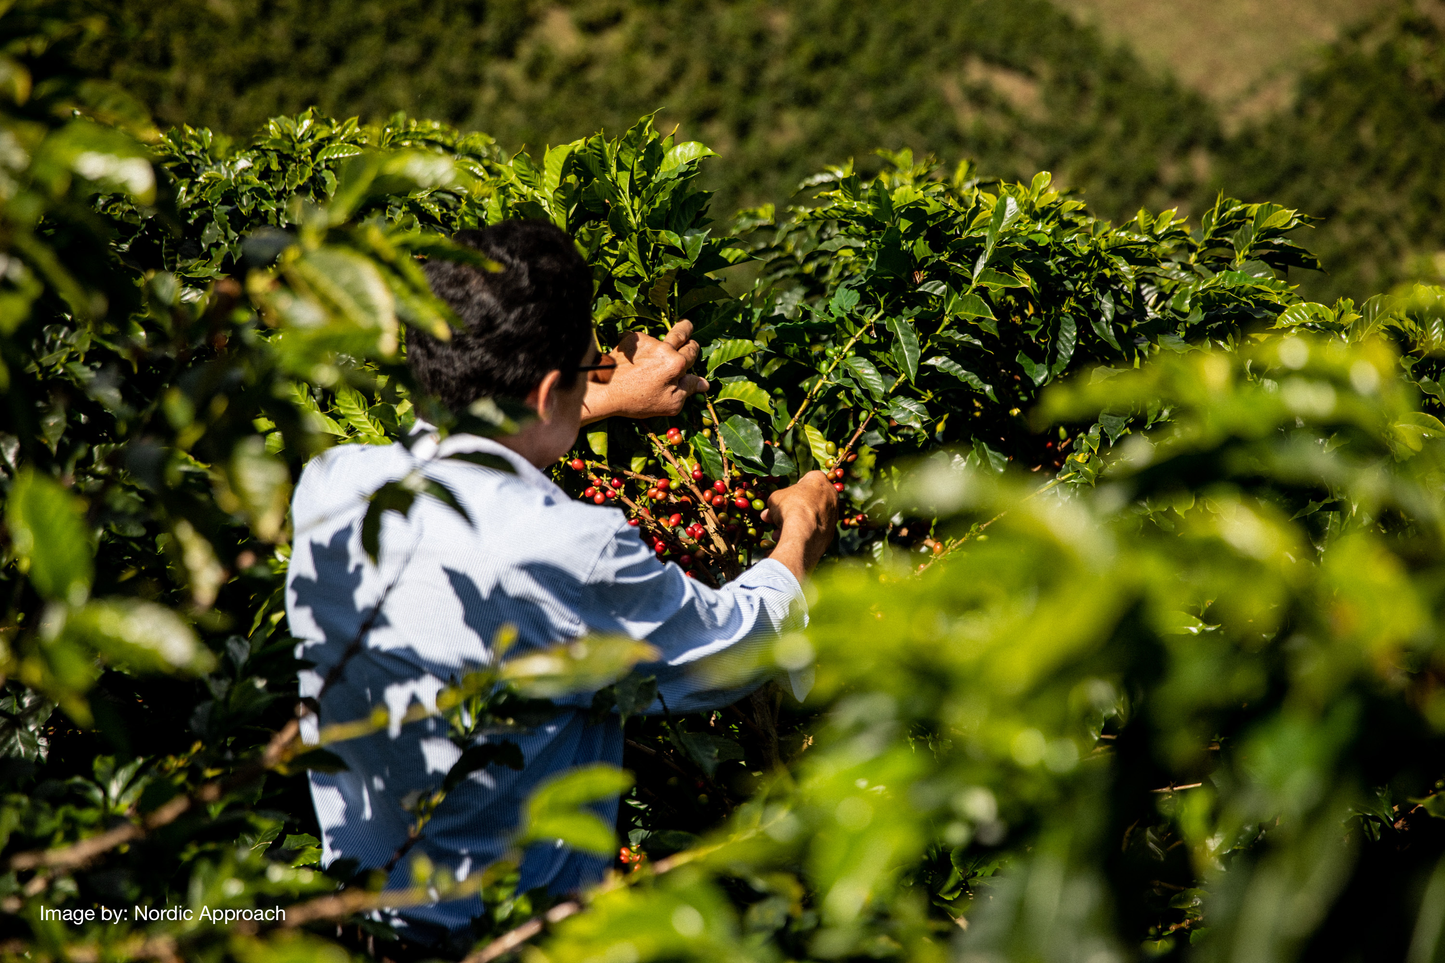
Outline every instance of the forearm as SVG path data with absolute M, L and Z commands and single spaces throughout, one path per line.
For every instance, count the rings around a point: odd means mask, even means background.
M 812 567 L 809 563 L 809 535 L 800 524 L 791 526 L 785 524 L 780 532 L 776 546 L 768 557 L 786 567 L 801 584 Z
M 776 546 L 769 558 L 778 562 L 788 569 L 800 583 L 817 566 L 831 541 L 833 532 L 833 519 L 809 512 L 800 512 L 784 519 L 781 523 Z
M 589 381 L 584 397 L 581 424 L 586 426 L 620 413 L 617 407 L 613 393 L 609 391 L 609 386 Z

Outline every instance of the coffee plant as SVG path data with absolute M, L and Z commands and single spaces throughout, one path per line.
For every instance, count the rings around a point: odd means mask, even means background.
M 746 211 L 723 231 L 697 178 L 711 151 L 638 125 L 510 158 L 489 138 L 399 116 L 377 127 L 306 114 L 277 118 L 245 145 L 187 126 L 160 134 L 114 88 L 52 70 L 44 52 L 67 25 L 29 22 L 0 45 L 0 366 L 7 402 L 0 433 L 5 611 L 0 629 L 0 956 L 18 959 L 333 959 L 388 954 L 392 935 L 371 910 L 481 894 L 473 960 L 863 959 L 1435 958 L 1445 926 L 1438 634 L 1442 529 L 1441 329 L 1445 292 L 1420 286 L 1361 303 L 1307 304 L 1290 287 L 1289 270 L 1312 265 L 1296 211 L 1222 198 L 1194 224 L 1147 211 L 1116 227 L 1040 176 L 1012 185 L 893 152 L 876 178 L 840 166 L 815 176 L 797 207 Z M 782 637 L 758 671 L 814 675 L 813 691 L 770 684 L 739 705 L 700 716 L 638 715 L 655 702 L 645 646 L 619 638 L 512 653 L 396 719 L 320 720 L 320 746 L 301 742 L 293 650 L 282 608 L 291 485 L 307 458 L 332 443 L 407 444 L 419 418 L 441 431 L 506 432 L 517 414 L 508 398 L 446 413 L 415 390 L 403 360 L 408 329 L 445 337 L 454 318 L 427 290 L 420 258 L 479 259 L 446 235 L 511 217 L 544 218 L 572 232 L 593 267 L 602 346 L 691 319 L 713 389 L 672 420 L 600 423 L 553 471 L 574 496 L 623 509 L 660 556 L 717 585 L 770 548 L 761 499 L 814 467 L 831 472 L 845 506 L 834 559 L 818 572 L 809 629 Z M 384 891 L 385 874 L 321 859 L 303 773 L 340 763 L 325 746 L 439 713 L 462 757 L 411 810 L 418 836 L 451 789 L 480 769 L 523 762 L 475 733 L 535 726 L 572 693 L 591 692 L 598 722 L 627 727 L 626 773 L 600 766 L 561 775 L 531 797 L 507 856 L 464 876 L 418 861 L 413 886 Z M 585 804 L 624 793 L 618 870 L 586 894 L 516 893 L 519 851 L 539 839 L 618 853 L 620 840 Z M 450 491 L 409 477 L 374 493 L 363 534 L 424 496 L 461 508 Z

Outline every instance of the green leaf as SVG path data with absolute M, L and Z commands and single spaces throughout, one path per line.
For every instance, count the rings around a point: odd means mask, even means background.
M 1101 316 L 1090 316 L 1091 325 L 1095 333 L 1112 348 L 1117 351 L 1122 350 L 1112 323 L 1107 319 Z
M 398 322 L 393 294 L 373 261 L 353 251 L 332 247 L 306 252 L 285 268 L 285 274 L 299 290 L 309 293 L 309 301 L 322 309 L 330 318 L 361 329 L 379 331 L 378 350 L 387 355 L 394 351 Z M 306 313 L 293 311 L 286 318 L 293 326 L 308 327 Z
M 337 388 L 335 410 L 341 417 L 344 424 L 348 425 L 357 432 L 357 440 L 370 444 L 384 444 L 389 443 L 384 426 L 371 415 L 365 396 L 352 387 L 343 385 Z
M 661 172 L 667 172 L 684 165 L 711 156 L 718 156 L 715 152 L 699 142 L 684 142 L 673 147 L 664 156 L 661 167 Z
M 202 647 L 194 631 L 172 610 L 156 603 L 134 599 L 109 599 L 90 602 L 66 615 L 63 632 L 66 638 L 84 642 L 109 661 L 140 671 L 206 673 L 215 667 L 215 659 L 210 651 Z
M 642 714 L 657 700 L 658 688 L 655 676 L 632 673 L 620 681 L 613 687 L 615 704 L 623 723 L 630 716 Z
M 1075 319 L 1069 315 L 1064 315 L 1060 320 L 1052 348 L 1054 359 L 1051 369 L 1051 373 L 1056 376 L 1062 373 L 1067 367 L 1073 355 L 1077 345 L 1077 325 Z
M 993 401 L 998 401 L 991 385 L 985 382 L 976 374 L 949 358 L 942 356 L 937 356 L 928 360 L 924 363 L 951 375 L 978 391 L 983 393 Z
M 280 849 L 295 852 L 290 861 L 291 866 L 296 867 L 319 865 L 322 855 L 322 848 L 320 840 L 311 834 L 288 834 L 283 840 Z
M 549 207 L 553 206 L 552 195 L 556 194 L 562 181 L 564 168 L 572 153 L 578 145 L 574 142 L 549 148 L 544 155 L 542 189 Z M 565 226 L 565 211 L 562 211 L 564 221 L 557 226 Z M 558 210 L 554 209 L 554 216 Z
M 881 401 L 887 394 L 887 386 L 882 376 L 871 362 L 864 358 L 856 356 L 850 356 L 844 364 L 859 382 L 875 400 Z
M 975 284 L 980 283 L 977 276 L 983 272 L 1004 229 L 1018 216 L 1020 209 L 1017 201 L 1012 197 L 1006 196 L 997 198 L 986 235 L 984 250 L 975 265 Z
M 1423 450 L 1423 438 L 1445 438 L 1445 424 L 1435 417 L 1423 412 L 1408 412 L 1393 427 L 1395 435 L 1411 450 L 1417 452 Z
M 911 321 L 905 318 L 890 317 L 884 320 L 887 328 L 893 335 L 892 352 L 899 365 L 900 370 L 904 372 L 911 383 L 916 379 L 920 350 L 918 335 Z
M 772 408 L 769 397 L 763 389 L 751 381 L 744 380 L 727 383 L 715 397 L 715 401 L 737 400 L 766 414 L 771 414 Z
M 701 305 L 730 299 L 731 295 L 721 285 L 711 284 L 693 288 L 679 299 L 677 309 L 679 315 L 684 316 Z
M 695 733 L 673 730 L 673 740 L 702 770 L 709 780 L 715 775 L 720 762 L 730 760 L 741 760 L 745 758 L 744 750 L 737 742 L 722 736 L 706 733 Z
M 809 451 L 818 466 L 830 466 L 832 457 L 827 452 L 827 440 L 819 429 L 811 425 L 803 425 L 803 431 Z
M 709 478 L 716 479 L 722 478 L 724 473 L 723 462 L 720 454 L 708 439 L 699 433 L 694 433 L 691 439 L 692 446 L 702 468 Z
M 707 352 L 707 377 L 711 378 L 715 370 L 724 363 L 744 357 L 753 353 L 758 349 L 757 345 L 754 341 L 746 339 L 729 339 L 715 342 L 710 346 Z
M 721 432 L 723 439 L 730 451 L 747 458 L 756 459 L 761 458 L 762 448 L 762 432 L 756 421 L 740 415 L 734 415 L 721 425 Z
M 581 807 L 614 797 L 630 788 L 633 783 L 631 775 L 619 769 L 600 763 L 568 770 L 539 784 L 523 806 L 522 831 L 517 842 L 521 844 L 559 840 L 571 848 L 602 855 L 611 853 L 617 844 L 612 827 L 593 812 Z
M 1106 411 L 1101 413 L 1098 419 L 1098 424 L 1108 437 L 1110 445 L 1115 444 L 1120 436 L 1125 430 L 1132 416 L 1128 412 L 1120 413 L 1111 413 Z
M 873 273 L 885 277 L 905 277 L 913 271 L 913 263 L 909 254 L 904 250 L 901 232 L 897 226 L 890 226 L 878 241 L 873 264 Z
M 26 468 L 15 479 L 6 502 L 6 520 L 14 550 L 35 589 L 42 597 L 78 605 L 88 597 L 94 576 L 94 550 L 91 533 L 85 521 L 85 505 L 50 477 Z
M 836 317 L 844 318 L 851 314 L 858 304 L 860 299 L 859 293 L 853 288 L 844 286 L 835 291 L 830 302 L 830 310 Z
M 921 428 L 930 417 L 928 410 L 922 403 L 914 399 L 906 398 L 897 398 L 888 413 L 889 417 L 897 421 L 900 425 Z
M 605 461 L 607 460 L 609 447 L 608 440 L 608 433 L 606 429 L 592 431 L 587 433 L 587 440 L 589 447 L 597 456 Z
M 785 477 L 793 475 L 797 470 L 797 465 L 781 445 L 775 445 L 771 447 L 772 454 L 772 462 L 769 468 L 769 473 L 775 477 Z
M 1015 358 L 1036 387 L 1049 378 L 1049 368 L 1046 364 L 1035 362 L 1021 349 Z
M 995 316 L 987 302 L 979 295 L 971 293 L 955 293 L 950 290 L 945 302 L 945 313 L 950 316 L 955 316 L 965 318 L 986 318 L 995 321 Z
M 973 278 L 973 286 L 979 286 L 1005 288 L 1024 288 L 1028 285 L 1015 276 L 987 268 L 985 268 L 976 272 Z
M 217 502 L 224 511 L 242 513 L 258 537 L 267 542 L 276 542 L 281 539 L 290 501 L 291 487 L 290 474 L 284 462 L 266 451 L 264 439 L 250 435 L 238 443 L 220 475 L 216 492 Z
M 356 144 L 344 143 L 336 143 L 322 149 L 317 155 L 317 161 L 340 160 L 360 155 L 364 150 Z

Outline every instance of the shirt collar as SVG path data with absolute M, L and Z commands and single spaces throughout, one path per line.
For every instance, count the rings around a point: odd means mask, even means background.
M 418 418 L 412 430 L 414 434 L 425 432 L 427 436 L 416 441 L 411 447 L 413 455 L 419 460 L 438 460 L 469 452 L 481 452 L 501 457 L 513 466 L 519 479 L 530 487 L 559 498 L 567 498 L 566 493 L 546 475 L 517 453 L 492 439 L 465 433 L 454 434 L 442 439 L 433 426 Z

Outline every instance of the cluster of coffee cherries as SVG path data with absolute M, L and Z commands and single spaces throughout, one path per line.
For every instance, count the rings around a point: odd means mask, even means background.
M 856 452 L 849 452 L 841 464 L 828 472 L 828 476 L 835 490 L 841 494 L 845 487 L 844 480 L 847 475 L 847 470 L 842 466 L 856 461 L 858 456 Z M 840 516 L 839 523 L 841 527 L 855 529 L 868 527 L 868 516 L 860 511 L 851 514 L 845 513 Z
M 679 482 L 665 475 L 654 476 L 628 471 L 616 471 L 607 466 L 574 458 L 567 464 L 589 482 L 580 497 L 597 505 L 613 503 L 627 511 L 629 524 L 640 529 L 644 540 L 658 555 L 677 562 L 688 575 L 711 583 L 733 577 L 748 563 L 754 550 L 768 551 L 775 546 L 770 529 L 761 519 L 769 493 L 783 480 L 752 479 L 733 470 L 728 480 L 710 480 L 702 468 L 680 459 L 672 459 L 674 470 L 682 477 Z M 682 434 L 675 429 L 667 434 L 667 443 L 673 448 L 682 443 Z
M 619 859 L 624 865 L 631 865 L 631 872 L 635 872 L 641 868 L 641 864 L 647 859 L 645 852 L 639 847 L 634 847 L 624 846 L 620 848 Z

